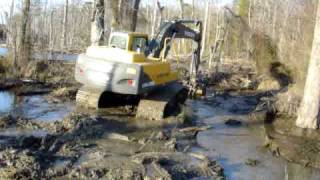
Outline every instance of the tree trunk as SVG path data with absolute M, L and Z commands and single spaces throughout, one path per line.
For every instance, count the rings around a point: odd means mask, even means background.
M 54 10 L 52 9 L 50 13 L 50 17 L 49 28 L 49 44 L 50 54 L 53 50 L 54 43 L 53 38 L 53 25 L 54 21 L 53 23 Z
M 104 30 L 104 0 L 94 0 L 93 7 L 93 11 L 91 23 L 91 45 L 93 45 L 98 46 L 103 44 Z
M 64 12 L 63 21 L 62 37 L 61 41 L 61 45 L 62 49 L 66 48 L 67 37 L 67 33 L 68 17 L 68 7 L 69 5 L 68 0 L 65 0 Z
M 184 17 L 184 1 L 183 0 L 179 0 L 180 10 L 180 18 L 183 19 Z
M 319 113 L 320 107 L 320 0 L 318 3 L 318 8 L 316 20 L 316 24 L 314 32 L 314 36 L 312 50 L 310 59 L 308 72 L 305 86 L 304 95 L 300 108 L 300 109 L 296 123 L 297 126 L 303 128 L 310 128 L 314 129 L 318 128 L 318 124 L 320 119 Z
M 180 10 L 180 18 L 183 19 L 184 19 L 184 0 L 179 0 Z M 178 46 L 178 50 L 179 56 L 182 52 L 182 50 L 181 50 L 185 43 L 184 39 L 181 39 L 179 42 Z M 186 52 L 187 51 L 183 52 L 186 53 Z
M 163 20 L 163 14 L 164 6 L 163 8 L 158 0 L 157 2 L 157 5 L 159 13 L 160 18 L 159 16 L 159 21 L 157 25 L 159 28 Z
M 120 0 L 111 0 L 107 1 L 108 5 L 111 9 L 112 14 L 111 31 L 111 32 L 118 29 L 119 26 L 120 28 L 120 18 L 122 18 L 118 15 L 119 13 L 119 4 L 122 3 L 118 1 Z
M 7 31 L 6 42 L 7 47 L 10 47 L 11 37 L 12 32 L 11 31 L 13 27 L 11 26 L 13 26 L 12 23 L 13 25 L 12 20 L 13 14 L 14 12 L 15 0 L 13 0 L 11 4 L 10 9 L 9 17 L 7 18 L 8 24 L 8 26 L 7 24 L 9 30 Z
M 158 4 L 157 0 L 154 0 L 153 14 L 152 29 L 152 33 L 151 33 L 153 37 L 155 35 L 157 26 L 157 15 L 158 15 L 157 11 L 158 13 L 157 8 L 157 2 Z
M 24 66 L 29 63 L 28 62 L 30 57 L 31 48 L 30 45 L 30 15 L 29 17 L 30 9 L 30 0 L 24 0 L 23 3 L 23 8 L 22 13 L 23 13 L 22 17 L 21 30 L 19 40 L 18 60 L 18 64 L 20 68 Z
M 192 0 L 192 9 L 191 18 L 194 19 L 195 19 L 195 12 L 194 14 L 195 8 L 195 0 Z
M 206 0 L 206 8 L 204 18 L 204 23 L 203 34 L 202 47 L 201 52 L 201 56 L 202 58 L 206 48 L 206 44 L 207 38 L 206 40 L 207 28 L 208 21 L 209 11 L 209 7 L 210 3 L 209 0 Z
M 132 18 L 131 31 L 134 31 L 132 32 L 136 31 L 137 22 L 138 16 L 139 7 L 140 3 L 140 0 L 134 0 L 133 13 Z

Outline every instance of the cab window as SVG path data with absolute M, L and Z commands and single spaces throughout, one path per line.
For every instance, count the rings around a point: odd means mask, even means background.
M 144 52 L 146 48 L 147 44 L 147 39 L 144 37 L 134 37 L 132 42 L 132 46 L 131 50 L 137 52 Z
M 127 45 L 127 39 L 126 37 L 118 36 L 113 36 L 111 39 L 110 43 L 110 47 L 117 48 L 125 50 Z

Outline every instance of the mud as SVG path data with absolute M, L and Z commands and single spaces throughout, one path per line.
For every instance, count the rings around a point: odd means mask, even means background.
M 207 158 L 198 158 L 188 153 L 187 149 L 192 146 L 194 135 L 179 131 L 180 128 L 184 128 L 183 115 L 169 118 L 162 122 L 141 121 L 122 111 L 104 110 L 93 112 L 81 109 L 76 109 L 72 112 L 68 110 L 66 118 L 56 107 L 62 103 L 50 103 L 45 96 L 20 96 L 24 98 L 20 101 L 12 100 L 13 104 L 1 120 L 0 140 L 1 178 L 18 179 L 30 178 L 35 179 L 43 178 L 66 179 L 97 179 L 101 178 L 110 179 L 154 179 L 158 178 L 169 179 L 186 179 L 200 177 L 210 177 L 223 178 L 223 170 L 217 161 Z M 7 91 L 6 96 L 13 99 L 19 97 Z M 54 121 L 43 118 L 43 114 L 58 120 Z M 64 103 L 63 109 L 75 106 Z M 19 114 L 14 113 L 19 109 L 25 113 Z M 55 118 L 49 113 L 58 114 L 59 117 Z M 49 114 L 41 110 L 48 109 Z
M 0 179 L 174 179 L 298 179 L 304 178 L 313 179 L 318 179 L 320 171 L 309 167 L 316 167 L 318 149 L 317 137 L 313 133 L 305 132 L 309 137 L 314 137 L 313 141 L 304 141 L 304 139 L 291 141 L 283 135 L 297 133 L 293 128 L 286 129 L 273 127 L 267 124 L 268 114 L 263 105 L 261 111 L 253 113 L 265 94 L 252 91 L 256 82 L 244 74 L 239 78 L 233 75 L 229 77 L 224 76 L 221 82 L 216 85 L 221 91 L 208 91 L 208 96 L 202 99 L 187 100 L 186 106 L 180 114 L 167 118 L 163 121 L 148 121 L 134 117 L 134 113 L 125 109 L 102 109 L 98 111 L 76 108 L 74 102 L 74 97 L 78 86 L 72 82 L 71 77 L 63 77 L 58 69 L 63 65 L 58 65 L 51 70 L 49 75 L 42 76 L 37 70 L 30 72 L 30 76 L 42 81 L 4 81 L 6 91 L 0 92 Z M 280 147 L 288 146 L 296 150 L 286 152 Z M 307 161 L 302 162 L 296 161 L 297 157 L 306 157 Z M 276 156 L 285 154 L 292 158 L 283 159 Z M 231 91 L 240 88 L 246 91 Z M 290 142 L 301 142 L 300 146 Z M 303 163 L 300 166 L 291 162 Z M 270 134 L 271 130 L 277 133 Z
M 270 148 L 277 149 L 278 155 L 288 160 L 288 161 L 298 163 L 306 167 L 320 168 L 320 145 L 318 141 L 320 137 L 320 134 L 318 130 L 311 130 L 303 129 L 296 127 L 294 123 L 294 119 L 285 117 L 279 117 L 273 121 L 273 123 L 267 129 L 267 134 L 269 138 L 267 143 Z
M 252 118 L 255 109 L 261 98 L 259 94 L 244 94 L 233 93 L 229 94 L 223 94 L 210 97 L 205 101 L 190 101 L 189 103 L 198 119 L 197 123 L 204 125 L 209 125 L 213 127 L 207 131 L 199 132 L 197 136 L 197 146 L 193 146 L 193 151 L 202 153 L 206 155 L 210 158 L 215 159 L 220 162 L 224 169 L 225 175 L 227 179 L 288 179 L 305 179 L 304 177 L 308 177 L 307 179 L 319 179 L 320 171 L 312 168 L 307 168 L 303 165 L 299 165 L 276 156 L 277 148 L 273 147 L 273 151 L 265 147 L 266 138 L 269 126 L 266 122 L 264 118 Z M 231 126 L 225 123 L 231 120 L 241 121 L 241 126 Z M 289 139 L 284 138 L 283 142 Z M 268 116 L 264 113 L 264 117 Z

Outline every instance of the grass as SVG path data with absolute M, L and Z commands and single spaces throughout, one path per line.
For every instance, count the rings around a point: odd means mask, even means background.
M 12 68 L 11 62 L 6 58 L 2 57 L 0 57 L 0 74 L 7 74 L 9 73 L 11 68 Z

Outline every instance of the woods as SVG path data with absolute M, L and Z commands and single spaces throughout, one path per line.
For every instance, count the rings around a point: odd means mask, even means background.
M 186 2 L 182 0 L 174 2 L 169 2 L 154 0 L 121 0 L 113 1 L 95 0 L 91 2 L 65 0 L 55 5 L 46 1 L 34 1 L 23 0 L 21 12 L 16 9 L 17 2 L 13 0 L 5 17 L 7 24 L 7 45 L 10 53 L 11 63 L 14 67 L 28 63 L 39 50 L 47 52 L 83 52 L 88 45 L 104 45 L 112 31 L 131 31 L 144 32 L 153 35 L 157 32 L 161 22 L 178 18 L 187 19 L 196 19 L 204 21 L 204 27 L 201 53 L 203 62 L 207 62 L 210 69 L 218 62 L 222 62 L 223 59 L 250 59 L 256 66 L 262 81 L 278 81 L 281 87 L 290 85 L 289 93 L 301 99 L 308 66 L 309 58 L 313 37 L 314 20 L 316 14 L 315 1 L 302 2 L 278 1 L 243 0 L 235 1 L 223 7 L 219 3 L 211 0 Z M 173 44 L 173 52 L 170 53 L 172 57 L 180 58 L 190 51 L 191 42 L 183 40 L 175 40 Z M 298 118 L 297 125 L 299 124 L 301 118 Z M 306 103 L 303 99 L 302 106 Z M 306 89 L 309 86 L 307 80 Z M 312 128 L 316 127 L 315 122 Z M 38 29 L 40 25 L 42 30 Z
M 210 179 L 320 179 L 320 0 L 123 0 L 2 0 L 0 4 L 0 179 Z

